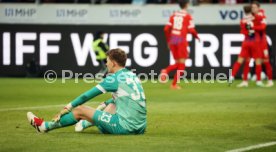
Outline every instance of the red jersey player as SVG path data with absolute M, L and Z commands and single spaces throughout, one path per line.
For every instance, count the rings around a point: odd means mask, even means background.
M 250 58 L 254 58 L 255 59 L 256 67 L 257 82 L 255 83 L 259 86 L 263 86 L 262 82 L 261 81 L 261 61 L 262 53 L 260 47 L 255 44 L 260 41 L 260 37 L 256 32 L 255 34 L 254 27 L 253 23 L 255 19 L 255 18 L 252 14 L 251 10 L 251 6 L 244 6 L 245 17 L 240 21 L 240 24 L 241 32 L 245 37 L 244 41 L 242 43 L 242 48 L 240 53 L 238 59 L 233 66 L 232 77 L 233 80 L 238 71 L 242 63 L 245 61 L 245 64 L 243 74 L 243 82 L 236 87 L 248 87 L 248 81 L 249 65 Z
M 197 32 L 196 32 L 192 17 L 187 11 L 188 5 L 189 0 L 180 0 L 179 3 L 181 10 L 176 12 L 171 15 L 169 21 L 164 28 L 164 30 L 166 38 L 167 43 L 171 51 L 176 63 L 172 65 L 170 65 L 161 71 L 161 81 L 165 81 L 167 77 L 166 77 L 171 71 L 176 70 L 178 70 L 177 71 L 174 76 L 173 83 L 172 81 L 171 89 L 181 89 L 181 88 L 177 83 L 179 79 L 180 76 L 184 74 L 185 66 L 185 60 L 189 57 L 187 47 L 188 47 L 187 34 L 190 33 L 199 40 L 199 38 Z
M 268 82 L 266 85 L 266 87 L 271 87 L 274 85 L 273 82 L 272 78 L 273 76 L 272 71 L 272 67 L 269 60 L 268 46 L 266 36 L 266 17 L 263 9 L 260 9 L 260 5 L 258 1 L 254 1 L 251 3 L 252 11 L 253 13 L 255 18 L 254 23 L 254 30 L 260 35 L 260 39 L 259 44 L 261 47 L 262 53 L 263 53 L 262 57 L 263 59 L 262 61 L 265 66 L 266 73 L 268 78 Z

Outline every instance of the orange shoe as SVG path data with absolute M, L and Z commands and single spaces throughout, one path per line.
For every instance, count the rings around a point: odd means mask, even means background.
M 162 69 L 160 73 L 160 82 L 162 83 L 166 83 L 168 78 L 168 75 L 166 70 L 164 69 Z
M 172 85 L 169 87 L 173 90 L 178 90 L 182 89 L 179 85 L 175 84 L 176 85 Z

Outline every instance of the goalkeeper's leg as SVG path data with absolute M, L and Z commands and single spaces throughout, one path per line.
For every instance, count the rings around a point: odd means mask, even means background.
M 78 132 L 82 132 L 83 130 L 92 126 L 93 126 L 95 125 L 91 122 L 86 120 L 80 120 L 77 124 L 76 122 L 75 131 Z M 111 114 L 115 114 L 116 112 L 116 105 L 111 103 L 110 105 L 109 103 L 105 109 L 102 110 Z
M 93 117 L 96 110 L 87 106 L 78 106 L 71 112 L 68 113 L 62 116 L 58 122 L 50 121 L 44 121 L 44 120 L 37 117 L 33 114 L 30 112 L 27 113 L 27 117 L 32 126 L 33 126 L 40 132 L 46 132 L 55 129 L 59 128 L 73 125 L 77 123 L 79 119 L 80 120 L 87 120 L 93 123 L 91 119 Z

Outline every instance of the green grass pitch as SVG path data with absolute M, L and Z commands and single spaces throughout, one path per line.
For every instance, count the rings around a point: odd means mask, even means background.
M 26 115 L 26 111 L 31 111 L 38 116 L 42 117 L 46 120 L 50 120 L 61 108 L 73 99 L 83 92 L 94 86 L 96 84 L 87 84 L 80 80 L 77 84 L 72 80 L 68 81 L 64 84 L 59 80 L 52 84 L 48 84 L 42 79 L 12 78 L 0 78 L 0 152 L 5 151 L 9 152 L 13 151 L 30 152 L 54 151 L 61 152 L 76 151 L 80 152 L 85 151 L 93 151 L 97 152 L 106 151 L 110 152 L 114 151 L 127 152 L 136 151 L 143 152 L 162 151 L 178 152 L 183 151 L 187 152 L 194 151 L 212 152 L 229 150 L 274 141 L 276 141 L 276 87 L 268 88 L 258 88 L 252 82 L 250 88 L 237 88 L 234 86 L 241 81 L 235 81 L 233 85 L 229 87 L 225 84 L 210 84 L 206 83 L 194 84 L 186 84 L 182 83 L 183 89 L 175 91 L 169 89 L 169 84 L 153 84 L 149 82 L 143 84 L 147 98 L 148 120 L 147 132 L 143 135 L 132 135 L 124 136 L 106 135 L 100 134 L 97 128 L 93 127 L 86 130 L 82 133 L 74 133 L 74 126 L 55 130 L 45 134 L 40 134 L 27 122 Z M 109 98 L 111 94 L 105 94 L 89 101 L 86 105 L 95 106 L 100 102 Z M 274 146 L 258 149 L 254 151 L 276 151 L 276 146 Z

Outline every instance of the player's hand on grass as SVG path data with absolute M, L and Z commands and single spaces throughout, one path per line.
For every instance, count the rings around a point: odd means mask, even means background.
M 62 115 L 63 117 L 63 115 L 68 113 L 71 112 L 67 109 L 65 108 L 59 112 L 53 119 L 54 122 L 58 122 L 60 119 Z
M 63 108 L 53 119 L 52 121 L 57 122 L 60 120 L 61 116 L 62 116 L 68 113 L 72 110 L 72 108 L 71 104 L 69 104 Z
M 58 122 L 59 121 L 61 116 L 59 115 L 61 114 L 59 114 L 55 115 L 55 117 L 51 120 L 54 122 Z

